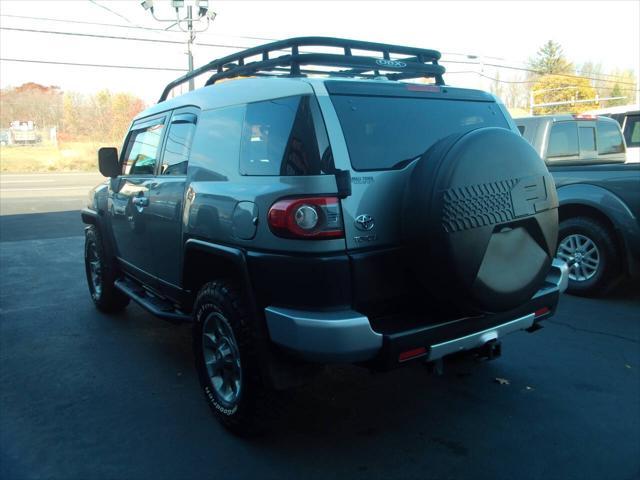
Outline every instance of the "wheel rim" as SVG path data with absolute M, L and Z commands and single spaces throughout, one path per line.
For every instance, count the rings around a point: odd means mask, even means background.
M 203 350 L 205 366 L 213 388 L 220 401 L 230 407 L 236 403 L 240 395 L 242 378 L 242 374 L 239 351 L 233 332 L 227 320 L 219 313 L 215 312 L 210 314 L 205 320 L 203 330 Z
M 91 242 L 88 247 L 87 252 L 87 264 L 90 282 L 93 295 L 97 298 L 100 297 L 102 290 L 102 276 L 100 259 L 97 250 L 95 243 Z
M 577 282 L 581 282 L 589 280 L 597 273 L 601 260 L 600 253 L 595 243 L 589 238 L 580 234 L 573 234 L 564 238 L 560 243 L 557 255 L 569 265 L 569 279 Z

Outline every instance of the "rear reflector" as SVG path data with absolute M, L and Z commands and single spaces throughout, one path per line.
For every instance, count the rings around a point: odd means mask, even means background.
M 415 358 L 425 355 L 427 351 L 426 347 L 420 347 L 418 348 L 417 348 L 400 353 L 399 357 L 398 358 L 399 362 L 402 362 Z
M 543 316 L 549 313 L 550 313 L 550 309 L 548 307 L 544 307 L 535 311 L 534 316 L 537 317 Z

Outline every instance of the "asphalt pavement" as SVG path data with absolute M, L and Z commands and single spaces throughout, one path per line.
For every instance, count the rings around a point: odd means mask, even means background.
M 232 436 L 214 421 L 202 396 L 193 367 L 189 326 L 175 326 L 156 319 L 135 305 L 112 317 L 95 311 L 88 295 L 82 260 L 82 227 L 77 209 L 86 201 L 86 187 L 98 183 L 80 175 L 74 180 L 55 176 L 1 177 L 0 255 L 0 479 L 46 478 L 59 479 L 317 478 L 596 479 L 628 480 L 640 478 L 640 302 L 638 285 L 628 285 L 604 300 L 563 296 L 557 315 L 536 333 L 517 332 L 503 340 L 503 356 L 491 362 L 447 364 L 443 376 L 432 375 L 419 363 L 385 374 L 373 374 L 354 366 L 334 366 L 307 386 L 285 394 L 283 415 L 268 435 L 248 441 Z M 75 187 L 50 197 L 35 185 L 48 185 Z

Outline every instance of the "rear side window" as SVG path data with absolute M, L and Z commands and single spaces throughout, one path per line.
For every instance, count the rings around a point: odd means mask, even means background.
M 597 122 L 597 139 L 598 153 L 601 155 L 623 153 L 624 151 L 624 146 L 621 134 L 617 123 L 603 122 Z
M 157 157 L 164 130 L 164 123 L 160 123 L 141 129 L 133 130 L 129 138 L 124 157 L 123 169 L 122 171 L 124 175 L 152 175 L 154 174 Z
M 627 116 L 625 127 L 624 134 L 627 146 L 630 147 L 640 147 L 640 115 Z
M 388 97 L 374 96 L 332 95 L 331 98 L 339 118 L 345 138 L 353 168 L 361 171 L 400 168 L 422 154 L 437 141 L 449 135 L 484 127 L 497 127 L 510 128 L 507 122 L 496 103 L 473 101 L 455 101 L 425 98 Z
M 550 134 L 546 157 L 549 158 L 571 156 L 579 156 L 578 138 L 578 134 L 576 122 L 560 122 L 553 125 Z
M 596 141 L 595 128 L 591 127 L 579 127 L 579 134 L 580 148 L 581 152 L 592 152 L 596 150 Z
M 526 129 L 524 125 L 518 125 L 517 127 L 520 133 L 520 134 L 524 136 L 525 132 Z
M 311 96 L 296 96 L 249 104 L 247 106 L 243 128 L 240 159 L 240 172 L 244 175 L 315 175 L 332 172 L 332 161 L 327 160 L 330 154 L 326 132 L 315 98 Z
M 176 115 L 170 126 L 163 156 L 163 160 L 160 172 L 161 175 L 186 175 L 188 163 L 195 128 L 196 115 L 188 113 Z

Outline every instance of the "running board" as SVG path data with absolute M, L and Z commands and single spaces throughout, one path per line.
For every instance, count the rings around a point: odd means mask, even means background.
M 148 292 L 142 287 L 133 281 L 126 279 L 119 279 L 114 282 L 116 287 L 146 310 L 160 318 L 175 323 L 182 323 L 191 321 L 191 316 L 182 312 L 176 310 L 172 304 L 159 297 L 157 297 Z

